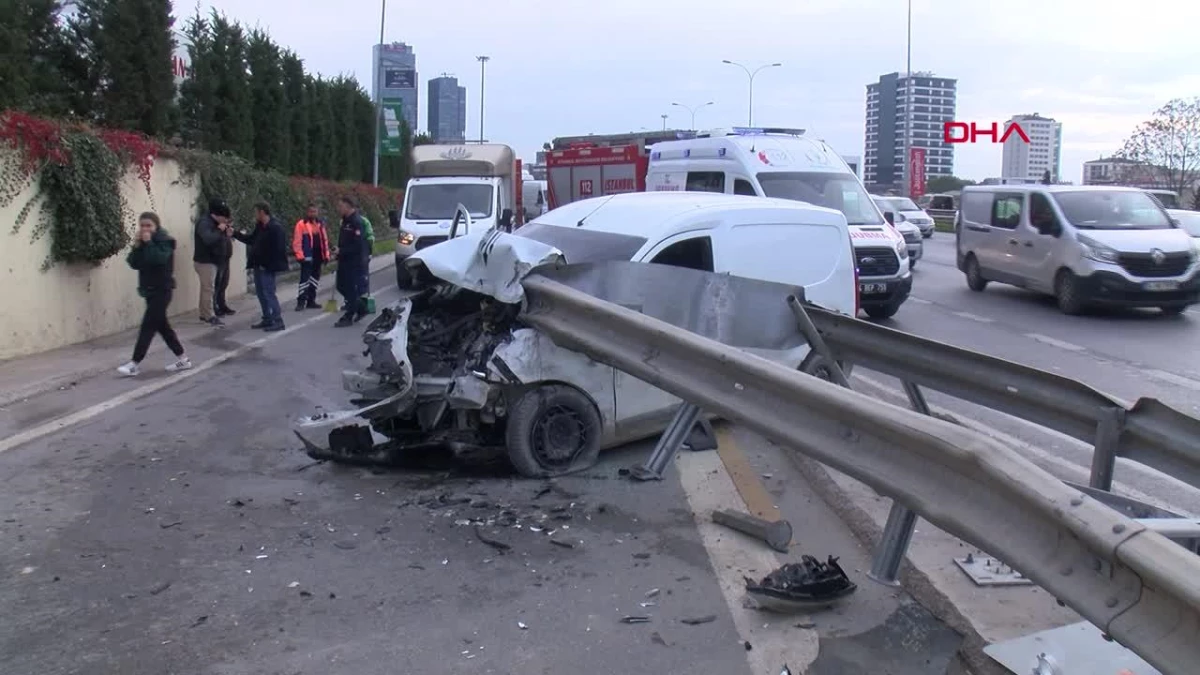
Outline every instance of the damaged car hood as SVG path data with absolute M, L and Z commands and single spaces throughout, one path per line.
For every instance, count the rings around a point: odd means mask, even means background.
M 561 261 L 565 258 L 558 249 L 538 241 L 491 229 L 484 232 L 466 234 L 417 252 L 403 263 L 410 267 L 423 266 L 433 277 L 456 286 L 489 296 L 505 303 L 513 304 L 521 302 L 525 294 L 520 281 L 536 267 Z

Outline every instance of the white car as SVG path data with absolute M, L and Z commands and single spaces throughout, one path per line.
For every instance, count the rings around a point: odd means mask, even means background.
M 923 209 L 906 197 L 894 196 L 872 196 L 882 212 L 893 212 L 896 225 L 906 222 L 916 226 L 924 238 L 930 238 L 935 230 L 934 219 Z
M 396 305 L 383 311 L 363 333 L 371 364 L 363 370 L 343 372 L 343 384 L 362 409 L 302 418 L 295 428 L 311 457 L 349 463 L 393 463 L 414 452 L 435 448 L 463 456 L 505 453 L 520 474 L 531 477 L 563 474 L 592 465 L 601 450 L 660 433 L 673 417 L 679 398 L 582 354 L 562 348 L 520 320 L 524 292 L 521 280 L 539 267 L 552 272 L 590 273 L 600 264 L 621 265 L 624 272 L 594 280 L 608 298 L 615 292 L 641 308 L 657 301 L 686 325 L 692 299 L 724 292 L 732 302 L 750 303 L 753 288 L 769 286 L 789 293 L 802 286 L 807 301 L 854 317 L 858 300 L 850 230 L 842 212 L 791 200 L 683 192 L 623 194 L 574 202 L 553 210 L 510 234 L 494 230 L 466 234 L 416 253 L 406 263 L 417 287 Z M 810 351 L 802 339 L 779 342 L 767 338 L 772 315 L 795 338 L 794 320 L 780 301 L 763 310 L 743 304 L 754 316 L 730 326 L 722 341 L 795 369 Z M 720 321 L 720 317 L 696 315 L 691 322 Z
M 915 268 L 917 262 L 923 255 L 923 233 L 918 226 L 907 220 L 897 219 L 897 214 L 892 210 L 892 205 L 888 200 L 892 198 L 873 195 L 870 197 L 884 214 L 885 220 L 889 218 L 888 214 L 892 214 L 889 221 L 892 225 L 904 238 L 908 251 L 908 263 L 909 269 Z
M 1200 250 L 1200 211 L 1196 211 L 1177 209 L 1168 209 L 1167 212 L 1172 219 L 1193 238 L 1198 250 Z

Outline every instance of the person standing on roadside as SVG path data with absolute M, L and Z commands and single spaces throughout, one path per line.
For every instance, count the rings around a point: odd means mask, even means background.
M 223 200 L 215 199 L 209 202 L 208 212 L 197 221 L 194 231 L 194 248 L 193 257 L 194 267 L 200 282 L 199 314 L 200 322 L 219 328 L 225 324 L 216 315 L 214 307 L 214 297 L 215 283 L 221 252 L 231 226 L 232 217 L 230 208 Z
M 337 289 L 344 299 L 343 316 L 335 323 L 335 327 L 345 327 L 353 324 L 366 316 L 364 304 L 362 283 L 363 269 L 366 265 L 367 245 L 365 239 L 363 221 L 352 198 L 344 195 L 339 201 L 339 211 L 342 217 L 336 253 L 338 265 L 336 272 L 336 281 Z
M 256 226 L 251 232 L 234 232 L 233 236 L 247 245 L 247 270 L 251 271 L 257 297 L 260 303 L 262 318 L 260 322 L 253 324 L 251 328 L 274 332 L 285 330 L 276 290 L 276 274 L 288 270 L 286 236 L 282 227 L 272 215 L 270 205 L 264 201 L 254 205 Z
M 226 296 L 230 278 L 230 263 L 233 252 L 232 236 L 233 228 L 229 227 L 224 230 L 224 236 L 220 244 L 217 259 L 217 270 L 214 283 L 214 314 L 219 318 L 233 315 L 237 312 L 228 306 Z
M 295 224 L 293 239 L 293 252 L 301 267 L 297 298 L 296 311 L 321 308 L 317 301 L 317 296 L 323 265 L 330 261 L 330 255 L 325 221 L 320 218 L 317 206 L 311 202 L 307 207 L 305 217 Z
M 192 364 L 167 318 L 167 313 L 175 286 L 174 273 L 174 254 L 177 243 L 162 226 L 159 218 L 154 212 L 145 212 L 139 216 L 137 238 L 126 260 L 128 265 L 138 272 L 138 294 L 145 299 L 146 305 L 131 361 L 119 367 L 118 371 L 122 376 L 133 377 L 140 373 L 140 364 L 144 359 L 155 334 L 161 335 L 176 359 L 165 367 L 170 373 L 192 368 Z

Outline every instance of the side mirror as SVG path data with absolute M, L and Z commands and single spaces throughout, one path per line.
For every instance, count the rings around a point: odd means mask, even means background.
M 511 208 L 505 208 L 501 213 L 500 219 L 498 224 L 501 230 L 507 232 L 511 232 L 512 228 L 514 213 Z
M 1061 233 L 1061 228 L 1056 220 L 1047 220 L 1036 225 L 1036 229 L 1040 235 L 1058 237 Z
M 398 230 L 400 229 L 401 221 L 399 210 L 393 209 L 388 212 L 388 218 L 391 228 Z
M 884 218 L 889 225 L 895 225 L 896 220 L 894 212 L 889 211 L 885 211 L 883 214 Z

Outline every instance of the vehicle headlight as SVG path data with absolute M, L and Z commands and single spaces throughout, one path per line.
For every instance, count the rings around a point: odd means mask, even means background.
M 1114 264 L 1118 264 L 1118 252 L 1093 240 L 1080 236 L 1079 241 L 1082 247 L 1084 256 L 1095 261 L 1105 263 Z
M 901 241 L 896 243 L 895 249 L 898 255 L 901 259 L 905 259 L 908 257 L 908 253 L 907 242 Z
M 407 246 L 412 245 L 415 240 L 414 234 L 401 230 L 398 234 L 397 240 L 400 245 Z

